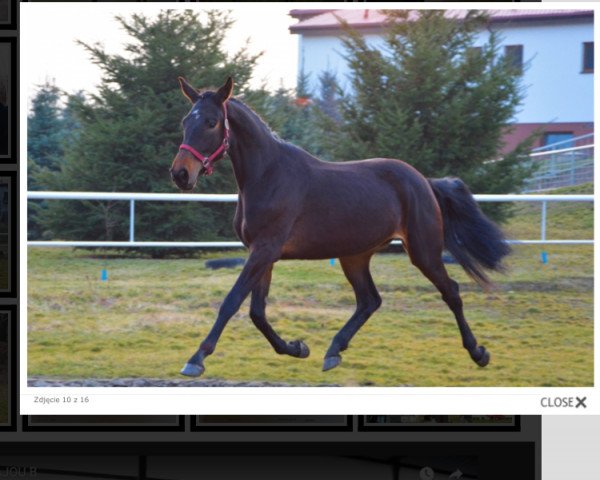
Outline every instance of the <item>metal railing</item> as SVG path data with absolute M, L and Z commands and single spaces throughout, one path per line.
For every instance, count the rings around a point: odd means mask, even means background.
M 594 133 L 588 134 L 533 149 L 528 159 L 532 164 L 537 165 L 537 169 L 531 178 L 527 179 L 523 191 L 525 193 L 540 192 L 561 187 L 578 185 L 594 181 Z
M 538 166 L 532 177 L 526 180 L 524 188 L 524 192 L 540 192 L 546 190 L 569 186 L 579 185 L 585 183 L 590 183 L 594 181 L 594 144 L 576 147 L 533 153 L 529 157 L 531 162 Z
M 64 247 L 153 247 L 216 248 L 243 247 L 243 243 L 232 241 L 200 242 L 169 242 L 135 241 L 135 209 L 136 201 L 163 201 L 229 202 L 237 202 L 238 194 L 203 194 L 129 193 L 75 192 L 64 192 L 32 191 L 27 193 L 28 200 L 69 200 L 130 201 L 129 232 L 129 241 L 28 241 L 27 246 Z M 476 194 L 475 199 L 479 202 L 541 202 L 540 239 L 512 240 L 508 243 L 529 244 L 593 244 L 593 239 L 579 240 L 551 240 L 547 238 L 547 203 L 552 202 L 593 202 L 594 195 L 506 194 Z M 396 245 L 401 241 L 395 241 Z

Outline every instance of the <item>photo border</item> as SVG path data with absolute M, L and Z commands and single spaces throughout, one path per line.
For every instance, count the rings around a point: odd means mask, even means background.
M 387 431 L 396 432 L 400 431 L 413 432 L 521 432 L 521 415 L 513 415 L 515 421 L 510 425 L 498 425 L 488 426 L 477 424 L 471 426 L 461 425 L 451 426 L 453 425 L 445 426 L 436 425 L 428 426 L 425 425 L 419 426 L 412 424 L 403 425 L 398 423 L 388 424 L 366 424 L 366 415 L 358 415 L 358 432 L 383 432 Z
M 345 424 L 333 425 L 311 424 L 260 424 L 256 423 L 246 424 L 219 424 L 215 423 L 207 424 L 202 424 L 198 422 L 198 415 L 191 416 L 190 429 L 191 432 L 216 432 L 220 431 L 227 432 L 311 432 L 319 431 L 324 432 L 354 432 L 354 426 L 353 415 L 339 415 L 339 417 L 345 417 Z M 304 416 L 324 416 L 322 415 L 301 415 Z M 248 416 L 246 415 L 237 415 L 240 416 Z
M 9 45 L 10 57 L 10 74 L 8 77 L 10 82 L 8 95 L 10 99 L 9 108 L 9 124 L 8 140 L 9 146 L 7 155 L 0 155 L 0 165 L 5 164 L 17 164 L 19 145 L 17 137 L 18 124 L 17 117 L 17 113 L 20 99 L 19 94 L 19 82 L 17 77 L 18 63 L 17 65 L 18 53 L 18 41 L 17 37 L 8 37 L 0 36 L 0 43 L 5 43 Z
M 173 417 L 178 422 L 171 425 L 154 425 L 149 423 L 139 424 L 125 424 L 121 425 L 115 424 L 99 425 L 87 424 L 60 424 L 32 425 L 30 422 L 30 415 L 26 415 L 22 417 L 22 431 L 25 432 L 185 432 L 185 415 L 166 415 Z M 92 416 L 103 416 L 101 415 L 89 415 Z M 128 417 L 135 415 L 127 415 Z
M 18 187 L 17 172 L 13 170 L 0 170 L 0 177 L 10 177 L 9 194 L 9 201 L 10 203 L 8 211 L 9 215 L 8 230 L 8 272 L 7 270 L 8 282 L 7 289 L 0 289 L 0 298 L 15 298 L 17 289 L 17 264 L 19 263 L 16 252 L 17 240 L 17 235 L 18 225 L 16 225 L 18 217 L 17 206 L 17 191 Z
M 17 351 L 18 349 L 17 328 L 18 317 L 16 305 L 0 305 L 0 312 L 6 312 L 10 315 L 8 325 L 9 329 L 8 344 L 8 388 L 9 394 L 8 398 L 9 406 L 8 413 L 9 423 L 5 424 L 0 424 L 0 432 L 13 432 L 17 431 L 18 381 L 18 372 Z
M 16 16 L 18 8 L 18 4 L 17 0 L 8 0 L 8 22 L 0 22 L 0 30 L 16 30 L 17 28 Z

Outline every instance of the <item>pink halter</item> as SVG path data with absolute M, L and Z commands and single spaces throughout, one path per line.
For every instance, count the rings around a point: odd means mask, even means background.
M 224 123 L 224 134 L 222 144 L 207 158 L 191 146 L 186 144 L 181 144 L 179 148 L 190 152 L 195 158 L 201 162 L 206 171 L 206 175 L 211 175 L 213 172 L 213 163 L 216 158 L 227 151 L 229 144 L 229 124 L 227 114 L 226 102 L 223 103 Z

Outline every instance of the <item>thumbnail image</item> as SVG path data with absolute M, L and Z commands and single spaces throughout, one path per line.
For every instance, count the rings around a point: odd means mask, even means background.
M 513 430 L 519 428 L 519 416 L 509 415 L 368 415 L 360 418 L 359 426 L 367 430 L 427 430 Z
M 8 0 L 0 0 L 0 25 L 4 24 L 9 22 L 10 10 L 10 1 Z
M 198 415 L 198 423 L 211 424 L 234 425 L 266 425 L 270 424 L 285 425 L 296 425 L 300 424 L 305 425 L 313 424 L 322 425 L 338 425 L 346 423 L 346 416 L 325 415 L 321 416 L 301 415 Z
M 11 258 L 10 257 L 10 224 L 11 218 L 10 214 L 11 184 L 11 177 L 0 177 L 0 291 L 6 291 L 9 287 L 9 275 Z
M 10 406 L 9 399 L 9 374 L 8 370 L 9 362 L 9 314 L 5 312 L 0 312 L 0 426 L 8 423 L 10 414 L 9 410 Z
M 147 416 L 142 415 L 138 416 L 130 415 L 59 415 L 55 416 L 49 415 L 34 415 L 29 417 L 29 425 L 64 424 L 93 425 L 118 425 L 141 424 L 172 424 L 177 422 L 178 416 Z
M 319 430 L 340 431 L 352 430 L 352 417 L 348 416 L 334 415 L 199 415 L 194 417 L 194 421 L 192 425 L 192 429 L 197 431 L 206 430 L 216 431 L 217 430 L 226 430 L 230 431 L 234 430 L 301 431 Z
M 0 156 L 7 156 L 9 153 L 9 146 L 10 124 L 9 116 L 10 96 L 11 55 L 11 47 L 10 43 L 4 42 L 0 42 Z
M 23 418 L 23 429 L 29 431 L 152 431 L 182 431 L 185 427 L 185 417 L 173 415 L 53 415 L 31 415 Z

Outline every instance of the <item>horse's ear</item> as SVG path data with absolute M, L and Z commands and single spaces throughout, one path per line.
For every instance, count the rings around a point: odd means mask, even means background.
M 231 98 L 233 91 L 233 81 L 231 77 L 228 77 L 224 85 L 220 87 L 218 91 L 217 92 L 217 96 L 221 102 L 222 103 L 223 103 Z
M 180 88 L 184 96 L 188 98 L 191 103 L 195 103 L 198 99 L 199 95 L 196 89 L 189 84 L 183 77 L 178 77 L 179 85 L 180 83 Z

